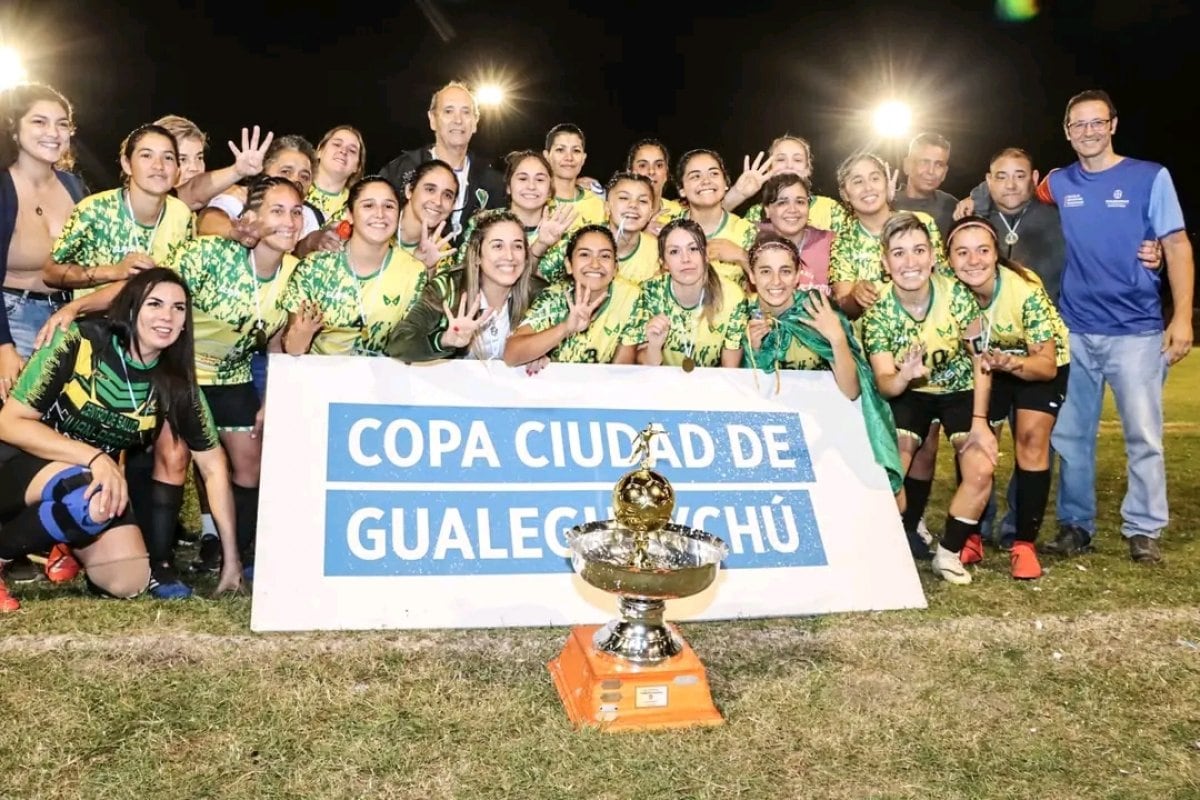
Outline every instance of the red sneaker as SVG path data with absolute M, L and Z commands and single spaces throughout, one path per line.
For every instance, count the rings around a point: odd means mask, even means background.
M 1031 580 L 1042 577 L 1042 569 L 1038 560 L 1034 543 L 1026 541 L 1016 541 L 1010 554 L 1011 575 L 1014 579 Z
M 52 583 L 62 583 L 71 581 L 78 575 L 81 569 L 80 565 L 66 546 L 62 544 L 56 544 L 51 550 L 45 564 L 45 574 Z
M 963 565 L 969 565 L 978 563 L 982 561 L 984 555 L 981 535 L 977 534 L 971 534 L 967 539 L 960 553 L 960 560 Z
M 20 604 L 18 600 L 10 595 L 6 584 L 3 577 L 3 567 L 0 565 L 0 613 L 16 611 L 20 609 Z

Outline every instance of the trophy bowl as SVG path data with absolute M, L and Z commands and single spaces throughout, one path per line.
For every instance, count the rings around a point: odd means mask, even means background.
M 621 618 L 608 623 L 597 632 L 593 641 L 600 651 L 640 664 L 653 664 L 678 654 L 684 646 L 679 635 L 663 622 L 665 600 L 692 596 L 707 589 L 716 578 L 720 564 L 728 552 L 727 546 L 720 538 L 686 526 L 668 523 L 652 531 L 634 531 L 617 520 L 602 520 L 575 527 L 566 533 L 572 552 L 572 565 L 584 581 L 596 588 L 618 595 Z

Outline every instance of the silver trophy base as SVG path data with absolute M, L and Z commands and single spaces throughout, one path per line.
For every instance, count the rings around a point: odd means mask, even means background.
M 620 619 L 611 621 L 596 632 L 592 643 L 600 651 L 637 664 L 655 664 L 679 654 L 683 648 L 682 639 L 662 621 L 666 603 L 662 600 L 620 596 L 619 601 Z

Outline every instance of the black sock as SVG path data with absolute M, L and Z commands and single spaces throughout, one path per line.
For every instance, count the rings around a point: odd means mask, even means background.
M 40 517 L 40 504 L 27 507 L 4 525 L 0 532 L 0 559 L 7 561 L 36 552 L 48 552 L 54 545 L 59 543 L 47 530 Z
M 139 523 L 152 567 L 164 564 L 172 564 L 173 560 L 176 528 L 183 502 L 183 487 L 151 479 L 149 486 L 148 500 L 139 516 Z
M 945 529 L 939 545 L 945 549 L 956 553 L 960 552 L 965 544 L 967 539 L 971 535 L 979 532 L 979 521 L 969 522 L 948 514 Z
M 233 488 L 236 516 L 236 536 L 238 549 L 243 565 L 248 566 L 253 564 L 256 533 L 259 491 L 258 487 L 245 487 L 234 484 Z
M 152 452 L 145 450 L 132 450 L 127 455 L 124 469 L 129 495 L 129 503 L 133 510 L 135 518 L 140 522 L 144 519 L 148 519 L 153 506 L 152 491 L 153 481 L 152 477 L 154 461 Z
M 1051 473 L 1050 469 L 1033 471 L 1017 468 L 1016 473 L 1016 539 L 1020 541 L 1035 542 L 1039 534 L 1049 494 L 1051 481 Z
M 922 479 L 905 476 L 904 485 L 906 501 L 906 508 L 902 516 L 905 532 L 915 532 L 919 522 L 924 514 L 928 501 L 932 485 L 932 479 Z

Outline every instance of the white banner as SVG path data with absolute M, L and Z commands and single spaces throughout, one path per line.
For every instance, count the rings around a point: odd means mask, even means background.
M 616 598 L 585 585 L 571 570 L 563 531 L 585 522 L 610 517 L 614 481 L 631 468 L 634 436 L 652 421 L 668 432 L 654 440 L 656 467 L 676 488 L 676 521 L 722 537 L 731 549 L 714 585 L 701 595 L 667 603 L 672 620 L 800 615 L 926 606 L 885 473 L 873 460 L 858 404 L 844 399 L 829 373 L 784 372 L 778 395 L 774 378 L 745 370 L 553 364 L 534 377 L 494 362 L 462 361 L 410 366 L 384 358 L 273 355 L 270 362 L 252 621 L 255 631 L 333 629 L 535 626 L 598 623 L 615 617 Z

